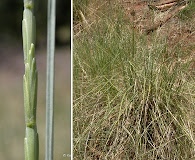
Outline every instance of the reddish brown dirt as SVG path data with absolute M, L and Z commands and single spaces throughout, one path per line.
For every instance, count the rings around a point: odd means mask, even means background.
M 137 31 L 138 32 L 142 34 L 147 34 L 147 29 L 154 26 L 155 28 L 150 32 L 149 38 L 153 31 L 158 36 L 164 35 L 166 38 L 169 45 L 170 50 L 171 50 L 178 45 L 180 45 L 181 49 L 185 52 L 189 52 L 188 53 L 187 57 L 183 58 L 186 60 L 190 60 L 194 61 L 195 55 L 195 28 L 193 27 L 195 23 L 195 18 L 186 21 L 182 21 L 178 16 L 179 11 L 178 7 L 182 8 L 180 7 L 182 6 L 173 5 L 167 10 L 166 11 L 162 10 L 163 11 L 157 10 L 153 10 L 147 5 L 156 5 L 161 6 L 168 3 L 169 1 L 171 2 L 174 0 L 159 0 L 154 3 L 150 3 L 146 1 L 139 1 L 129 0 L 127 1 L 123 1 L 123 6 L 125 10 L 125 12 L 130 22 L 134 22 L 135 27 Z M 192 63 L 195 64 L 195 62 Z M 173 2 L 176 3 L 178 2 Z

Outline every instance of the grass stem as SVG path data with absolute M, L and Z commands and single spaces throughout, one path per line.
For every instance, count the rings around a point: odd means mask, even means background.
M 55 42 L 55 19 L 56 1 L 54 0 L 49 0 L 48 3 L 48 17 L 47 28 L 48 26 L 47 35 L 47 76 L 46 95 L 46 154 L 45 159 L 48 160 L 52 160 L 53 158 L 53 122 L 54 124 L 53 115 L 54 115 L 53 111 L 53 107 L 54 83 L 54 60 Z

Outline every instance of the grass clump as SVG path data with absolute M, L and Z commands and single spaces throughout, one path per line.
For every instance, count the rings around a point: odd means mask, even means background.
M 192 117 L 194 105 L 194 81 L 193 77 L 189 71 L 190 63 L 181 63 L 180 60 L 183 54 L 181 50 L 177 50 L 170 52 L 167 46 L 166 38 L 162 37 L 157 38 L 154 33 L 150 38 L 136 33 L 132 30 L 131 23 L 125 22 L 124 15 L 118 6 L 105 4 L 99 11 L 101 18 L 88 29 L 87 32 L 82 32 L 74 38 L 74 67 L 73 71 L 74 95 L 73 121 L 74 137 L 74 159 L 138 159 L 142 160 L 149 159 L 189 159 L 194 157 L 195 146 L 194 135 L 194 126 Z

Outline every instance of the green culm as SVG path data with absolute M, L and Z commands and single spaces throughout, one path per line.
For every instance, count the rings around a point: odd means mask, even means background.
M 39 143 L 37 130 L 36 121 L 36 116 L 37 94 L 37 73 L 35 55 L 35 38 L 36 32 L 35 23 L 35 18 L 33 14 L 34 5 L 34 1 L 32 0 L 24 0 L 24 8 L 22 25 L 23 41 L 24 62 L 25 66 L 25 73 L 23 79 L 24 100 L 25 122 L 26 130 L 24 142 L 25 158 L 25 160 L 38 160 L 39 158 Z

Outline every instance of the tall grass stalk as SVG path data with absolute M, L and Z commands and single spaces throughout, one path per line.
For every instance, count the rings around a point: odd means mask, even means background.
M 53 160 L 53 122 L 54 124 L 53 115 L 54 115 L 53 111 L 53 107 L 54 87 L 54 60 L 55 42 L 55 25 L 56 7 L 56 1 L 54 0 L 49 0 L 48 3 L 48 16 L 47 29 L 48 27 L 47 34 L 47 76 L 46 95 L 46 153 L 45 160 Z
M 38 160 L 39 158 L 39 143 L 37 130 L 36 121 L 36 116 L 37 94 L 37 74 L 35 56 L 35 33 L 36 35 L 35 29 L 36 31 L 35 24 L 35 18 L 33 14 L 34 5 L 34 1 L 32 0 L 24 0 L 24 8 L 22 25 L 23 35 L 23 49 L 24 55 L 25 73 L 23 78 L 24 100 L 25 117 L 26 131 L 24 142 L 25 156 L 25 160 Z

